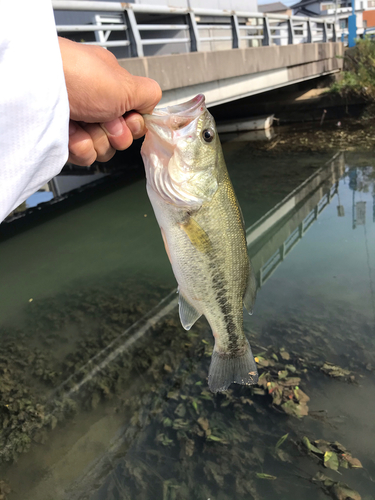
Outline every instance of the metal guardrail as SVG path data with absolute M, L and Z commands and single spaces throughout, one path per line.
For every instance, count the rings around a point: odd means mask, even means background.
M 95 33 L 95 40 L 81 42 L 110 48 L 119 47 L 129 47 L 128 57 L 143 57 L 145 53 L 144 46 L 169 46 L 172 53 L 191 51 L 219 50 L 225 48 L 232 48 L 320 42 L 336 41 L 336 31 L 334 22 L 301 16 L 289 16 L 278 14 L 207 9 L 201 8 L 175 8 L 164 6 L 95 1 L 52 0 L 54 11 L 81 12 L 91 13 L 91 17 L 87 24 L 57 24 L 58 33 L 84 34 Z M 118 32 L 123 33 L 123 38 L 114 37 Z M 157 33 L 161 38 L 152 34 Z M 173 22 L 167 23 L 168 19 Z

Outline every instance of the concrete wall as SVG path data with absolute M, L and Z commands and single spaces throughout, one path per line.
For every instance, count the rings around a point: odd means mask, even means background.
M 342 60 L 335 57 L 343 55 L 343 45 L 339 42 L 335 43 L 331 42 L 282 46 L 274 46 L 253 48 L 225 50 L 211 53 L 201 52 L 163 56 L 155 56 L 151 58 L 125 59 L 119 60 L 120 64 L 133 74 L 150 77 L 158 81 L 163 91 L 220 80 L 282 69 L 286 69 L 293 79 L 303 78 L 309 76 L 314 72 L 329 71 L 342 68 Z

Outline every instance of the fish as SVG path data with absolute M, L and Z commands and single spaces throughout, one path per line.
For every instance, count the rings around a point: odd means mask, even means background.
M 258 379 L 257 369 L 250 345 L 244 333 L 243 318 L 243 305 L 251 315 L 256 294 L 256 281 L 248 255 L 243 216 L 229 177 L 214 119 L 206 107 L 204 95 L 200 94 L 187 102 L 154 110 L 151 115 L 143 115 L 147 130 L 141 151 L 146 173 L 146 188 L 178 286 L 179 300 L 179 315 L 183 327 L 188 331 L 203 314 L 206 318 L 214 336 L 214 344 L 208 376 L 209 389 L 214 393 L 226 391 L 232 383 L 247 385 L 255 384 Z

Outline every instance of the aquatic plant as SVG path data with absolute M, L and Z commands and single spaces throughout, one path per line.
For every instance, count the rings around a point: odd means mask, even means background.
M 344 70 L 337 81 L 332 84 L 330 91 L 344 96 L 358 95 L 372 102 L 375 100 L 375 42 L 368 36 L 363 39 L 358 39 L 355 47 L 346 50 L 344 54 Z

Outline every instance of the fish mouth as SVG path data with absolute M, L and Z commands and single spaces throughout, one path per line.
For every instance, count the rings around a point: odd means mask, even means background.
M 147 128 L 155 131 L 159 128 L 168 128 L 172 131 L 177 131 L 183 129 L 204 112 L 206 108 L 205 105 L 205 97 L 202 93 L 192 99 L 184 103 L 162 108 L 155 108 L 152 115 L 143 115 L 145 122 Z
M 198 94 L 197 96 L 190 100 L 184 103 L 171 106 L 168 106 L 164 108 L 155 108 L 152 115 L 147 115 L 147 119 L 150 116 L 155 117 L 162 117 L 174 115 L 188 117 L 197 115 L 197 111 L 199 111 L 199 115 L 203 109 L 199 110 L 200 107 L 205 106 L 205 96 L 202 94 Z

